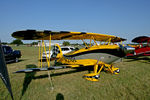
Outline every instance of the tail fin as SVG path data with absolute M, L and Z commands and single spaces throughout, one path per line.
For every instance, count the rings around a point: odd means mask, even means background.
M 63 54 L 59 44 L 55 44 L 55 45 L 52 51 L 52 58 L 58 58 L 62 57 Z

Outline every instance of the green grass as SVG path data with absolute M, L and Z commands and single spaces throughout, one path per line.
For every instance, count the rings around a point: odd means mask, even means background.
M 17 47 L 13 46 L 14 50 L 15 49 L 21 50 L 22 54 L 22 59 L 21 57 L 20 62 L 16 63 L 7 64 L 8 69 L 12 88 L 15 100 L 138 100 L 136 99 L 143 100 L 150 100 L 150 57 L 141 58 L 135 60 L 131 59 L 123 59 L 123 62 L 122 62 L 115 64 L 115 66 L 120 68 L 121 72 L 117 75 L 113 75 L 108 73 L 103 72 L 101 73 L 101 77 L 99 82 L 91 82 L 86 80 L 81 77 L 88 72 L 87 70 L 81 71 L 76 71 L 76 69 L 66 69 L 56 70 L 51 72 L 52 81 L 53 81 L 54 88 L 52 91 L 51 87 L 50 82 L 48 79 L 48 73 L 47 71 L 39 72 L 28 74 L 20 73 L 22 74 L 14 74 L 15 71 L 31 67 L 37 67 L 38 63 L 38 47 L 33 47 L 19 46 Z M 2 81 L 1 79 L 0 82 L 0 100 L 9 100 L 11 99 L 9 94 Z

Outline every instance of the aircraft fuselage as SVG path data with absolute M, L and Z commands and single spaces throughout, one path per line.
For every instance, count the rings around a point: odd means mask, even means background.
M 61 62 L 63 64 L 71 64 L 86 65 L 94 65 L 97 61 L 101 61 L 105 63 L 110 64 L 125 56 L 125 54 L 121 48 L 117 45 L 98 45 L 100 46 L 95 46 L 87 48 L 80 49 L 80 50 L 69 53 L 65 55 L 62 55 L 64 56 L 57 61 Z

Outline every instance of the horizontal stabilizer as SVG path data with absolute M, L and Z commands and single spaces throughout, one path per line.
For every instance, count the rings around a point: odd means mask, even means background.
M 53 66 L 51 67 L 47 68 L 49 67 L 41 68 L 30 68 L 17 71 L 14 73 L 26 73 L 40 71 L 45 71 L 52 70 L 61 69 L 68 68 L 70 67 L 62 66 Z

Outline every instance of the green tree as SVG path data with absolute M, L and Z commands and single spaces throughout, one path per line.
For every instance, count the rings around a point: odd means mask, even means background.
M 63 45 L 66 46 L 70 45 L 70 42 L 66 41 L 65 42 L 64 40 Z
M 1 44 L 5 45 L 9 43 L 6 42 L 2 42 Z
M 32 42 L 31 45 L 38 45 L 38 42 Z
M 14 40 L 10 43 L 13 44 L 20 45 L 24 43 L 19 39 L 15 39 L 17 40 Z

